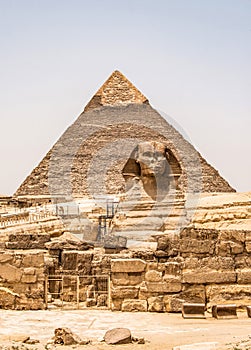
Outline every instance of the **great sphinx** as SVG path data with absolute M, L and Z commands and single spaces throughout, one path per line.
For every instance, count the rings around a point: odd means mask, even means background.
M 163 200 L 171 189 L 178 189 L 178 181 L 181 171 L 177 160 L 170 149 L 163 143 L 154 141 L 150 141 L 148 142 L 143 142 L 138 144 L 131 154 L 122 171 L 126 184 L 126 192 L 133 192 L 137 187 L 141 186 L 145 193 L 155 201 Z M 173 171 L 175 167 L 178 174 Z

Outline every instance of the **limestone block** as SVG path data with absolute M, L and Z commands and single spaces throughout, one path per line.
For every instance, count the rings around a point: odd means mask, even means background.
M 219 236 L 219 240 L 231 241 L 235 241 L 244 242 L 246 238 L 246 232 L 242 230 L 221 230 Z
M 231 253 L 235 255 L 236 254 L 241 254 L 244 250 L 244 245 L 242 243 L 238 242 L 230 242 Z
M 199 285 L 196 284 L 192 285 L 185 285 L 182 290 L 182 291 L 179 295 L 186 301 L 184 302 L 197 303 L 205 303 L 206 299 L 206 293 L 205 286 L 203 285 Z
M 18 282 L 21 280 L 22 272 L 20 269 L 13 266 L 9 264 L 4 264 L 6 265 L 0 265 L 0 278 L 1 278 L 9 282 Z
M 159 296 L 157 297 L 152 297 L 148 298 L 147 303 L 148 301 L 148 311 L 153 312 L 162 312 L 164 311 L 164 307 L 163 296 Z
M 62 254 L 62 264 L 63 270 L 77 270 L 77 264 L 78 254 L 77 252 L 69 251 L 64 251 Z
M 227 241 L 218 241 L 216 245 L 216 247 L 215 252 L 217 256 L 223 256 L 221 257 L 230 256 L 231 254 L 231 250 L 230 243 Z
M 167 312 L 181 312 L 182 308 L 182 307 L 184 300 L 181 299 L 177 296 L 179 295 L 174 295 L 168 294 L 170 295 L 165 295 L 163 299 L 164 306 L 164 310 Z
M 157 252 L 160 251 L 165 251 L 168 255 L 169 256 L 176 256 L 178 252 L 180 249 L 180 238 L 178 234 L 174 233 L 168 233 L 167 235 L 159 237 L 158 239 Z M 175 223 L 174 221 L 174 225 L 176 229 L 177 222 Z
M 183 253 L 196 253 L 200 254 L 205 253 L 213 254 L 215 246 L 215 242 L 211 240 L 200 240 L 188 238 L 182 238 L 180 242 L 180 252 Z
M 243 305 L 250 305 L 251 301 L 251 293 L 250 286 L 247 284 L 242 285 L 232 284 L 227 284 L 223 285 L 212 285 L 206 286 L 206 296 L 208 301 L 208 305 L 211 306 L 214 304 L 232 304 L 234 303 L 238 305 L 236 306 Z
M 160 282 L 162 279 L 162 273 L 154 270 L 150 270 L 146 272 L 145 276 L 145 280 L 151 282 Z
M 31 267 L 29 266 L 36 267 L 40 267 L 44 266 L 44 257 L 45 253 L 40 252 L 42 253 L 36 252 L 38 253 L 33 253 L 29 251 L 30 252 L 25 252 L 22 259 L 22 266 L 27 267 Z
M 123 299 L 113 299 L 112 302 L 111 307 L 113 312 L 114 311 L 120 311 L 122 307 L 122 305 Z
M 246 251 L 249 253 L 251 252 L 251 241 L 246 241 L 245 244 Z
M 182 279 L 181 275 L 176 276 L 174 275 L 169 275 L 165 274 L 163 278 L 163 281 L 169 284 L 170 283 L 181 283 Z
M 184 263 L 184 267 L 183 272 L 187 269 L 192 270 L 198 270 L 199 273 L 202 269 L 209 270 L 207 269 L 216 270 L 227 270 L 234 271 L 235 266 L 233 257 L 207 257 L 205 258 L 200 258 L 202 259 L 196 258 L 187 258 Z
M 245 268 L 247 269 L 238 269 L 236 270 L 237 274 L 237 282 L 238 284 L 242 284 L 251 283 L 251 269 Z
M 161 266 L 164 266 L 164 264 L 160 264 L 156 262 L 148 262 L 147 265 L 147 271 L 154 270 L 159 271 L 164 271 L 162 270 L 161 270 Z
M 165 251 L 169 248 L 170 242 L 169 238 L 167 237 L 169 236 L 163 236 L 158 238 L 158 242 L 157 249 L 160 250 Z
M 0 263 L 4 263 L 9 262 L 11 265 L 11 263 L 13 260 L 14 255 L 9 253 L 1 252 L 0 253 Z
M 26 274 L 28 275 L 23 274 L 21 280 L 22 283 L 34 283 L 37 281 L 37 277 L 34 273 L 33 275 L 31 274 Z
M 118 344 L 125 344 L 132 343 L 132 338 L 130 330 L 126 328 L 116 328 L 109 330 L 105 333 L 104 340 L 107 344 L 117 345 Z
M 38 299 L 28 298 L 24 295 L 20 296 L 20 297 L 17 302 L 15 309 L 18 310 L 42 310 L 45 308 L 43 299 L 42 298 Z
M 146 291 L 152 293 L 169 293 L 180 292 L 182 288 L 182 286 L 180 282 L 167 283 L 165 282 L 146 282 Z M 140 289 L 142 288 L 141 286 Z M 143 289 L 144 291 L 144 288 Z
M 245 231 L 245 237 L 246 241 L 251 241 L 251 231 Z
M 86 251 L 83 252 L 79 251 L 77 257 L 77 269 L 80 273 L 84 275 L 88 275 L 91 273 L 92 261 L 93 257 L 93 253 Z M 103 266 L 105 265 L 101 265 L 103 270 Z
M 215 283 L 228 283 L 235 282 L 236 280 L 236 273 L 233 271 L 210 270 L 204 271 L 196 270 L 193 270 L 189 271 L 183 272 L 182 281 L 184 283 L 194 284 Z
M 144 272 L 146 268 L 146 264 L 143 260 L 139 259 L 112 259 L 111 262 L 111 271 L 114 272 Z
M 111 289 L 111 295 L 112 299 L 133 299 L 138 297 L 139 287 L 117 287 Z
M 181 267 L 180 263 L 176 262 L 168 262 L 166 263 L 165 264 L 165 274 L 170 275 L 175 275 L 175 276 L 180 274 L 181 272 Z
M 235 258 L 235 267 L 236 269 L 240 269 L 251 268 L 251 256 L 249 255 L 244 255 L 238 256 L 238 254 Z
M 45 249 L 45 243 L 49 241 L 50 240 L 50 236 L 49 234 L 41 233 L 15 233 L 9 235 L 8 240 L 9 240 L 6 244 L 7 249 Z
M 168 312 L 180 312 L 182 309 L 182 304 L 186 302 L 189 303 L 203 303 L 203 305 L 206 301 L 206 297 L 205 288 L 203 285 L 186 285 L 185 287 L 184 285 L 182 292 L 181 292 L 177 294 L 173 294 L 165 295 L 163 299 L 164 304 L 165 306 L 165 310 Z
M 19 298 L 19 294 L 15 293 L 9 289 L 4 287 L 0 287 L 0 308 L 5 309 L 14 309 L 15 307 L 17 298 Z
M 240 254 L 244 251 L 244 245 L 242 242 L 230 241 L 218 241 L 216 245 L 216 254 L 220 256 L 227 256 L 231 255 Z
M 111 278 L 113 284 L 115 285 L 119 285 L 123 286 L 130 285 L 134 286 L 140 284 L 143 280 L 144 275 L 141 273 L 112 273 Z
M 35 275 L 36 271 L 36 269 L 32 267 L 27 267 L 29 268 L 24 268 L 23 271 L 24 274 L 27 275 Z
M 181 282 L 181 268 L 180 263 L 176 262 L 168 262 L 166 263 L 165 264 L 165 273 L 163 279 L 164 281 L 168 283 L 177 282 Z
M 127 312 L 139 311 L 146 312 L 147 310 L 147 302 L 148 301 L 144 300 L 127 299 L 123 301 L 121 310 Z
M 44 284 L 39 284 L 37 283 L 31 288 L 25 284 L 26 288 L 26 289 L 25 293 L 26 297 L 34 299 L 43 299 L 44 297 Z
M 112 273 L 111 278 L 111 282 L 112 280 L 113 285 L 121 285 L 125 286 L 130 284 L 129 282 L 129 278 L 128 273 L 118 272 L 120 273 Z
M 180 236 L 181 239 L 185 238 L 189 239 L 202 240 L 215 240 L 218 238 L 219 232 L 218 230 L 212 229 L 197 228 L 191 227 L 186 227 L 181 231 Z

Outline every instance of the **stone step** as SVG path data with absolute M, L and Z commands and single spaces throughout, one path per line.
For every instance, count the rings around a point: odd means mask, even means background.
M 134 230 L 132 231 L 114 231 L 113 230 L 112 235 L 116 236 L 120 236 L 125 237 L 129 240 L 142 241 L 140 242 L 146 241 L 150 241 L 154 242 L 155 241 L 154 236 L 158 235 L 162 232 L 160 232 L 156 230 L 147 230 L 139 231 L 141 230 L 136 231 Z

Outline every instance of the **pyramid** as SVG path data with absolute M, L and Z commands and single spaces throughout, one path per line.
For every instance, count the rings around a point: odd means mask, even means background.
M 123 170 L 135 148 L 140 142 L 161 142 L 170 150 L 172 171 L 174 175 L 178 172 L 179 182 L 179 191 L 184 192 L 236 192 L 224 178 L 201 156 L 191 144 L 150 105 L 148 100 L 125 76 L 118 71 L 114 71 L 92 98 L 75 122 L 69 127 L 52 148 L 16 191 L 15 196 L 20 197 L 24 196 L 53 197 L 61 196 L 79 198 L 88 198 L 100 195 L 112 195 L 125 192 L 125 179 L 123 175 Z

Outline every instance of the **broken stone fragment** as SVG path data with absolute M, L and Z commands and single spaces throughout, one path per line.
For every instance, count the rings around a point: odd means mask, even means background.
M 59 237 L 53 239 L 45 244 L 45 247 L 50 250 L 87 250 L 93 248 L 93 245 L 81 240 L 72 234 L 65 232 L 64 234 Z
M 145 339 L 142 337 L 138 338 L 136 337 L 132 337 L 132 342 L 134 343 L 141 344 L 145 344 Z
M 118 344 L 125 344 L 132 343 L 132 338 L 130 330 L 126 328 L 116 328 L 109 330 L 105 333 L 104 340 L 107 344 L 117 345 Z
M 82 340 L 79 336 L 75 334 L 68 328 L 56 328 L 54 332 L 55 335 L 53 339 L 54 340 L 54 344 L 69 345 L 79 344 L 83 341 Z
M 40 342 L 39 340 L 35 339 L 28 339 L 24 341 L 25 344 L 34 345 Z

